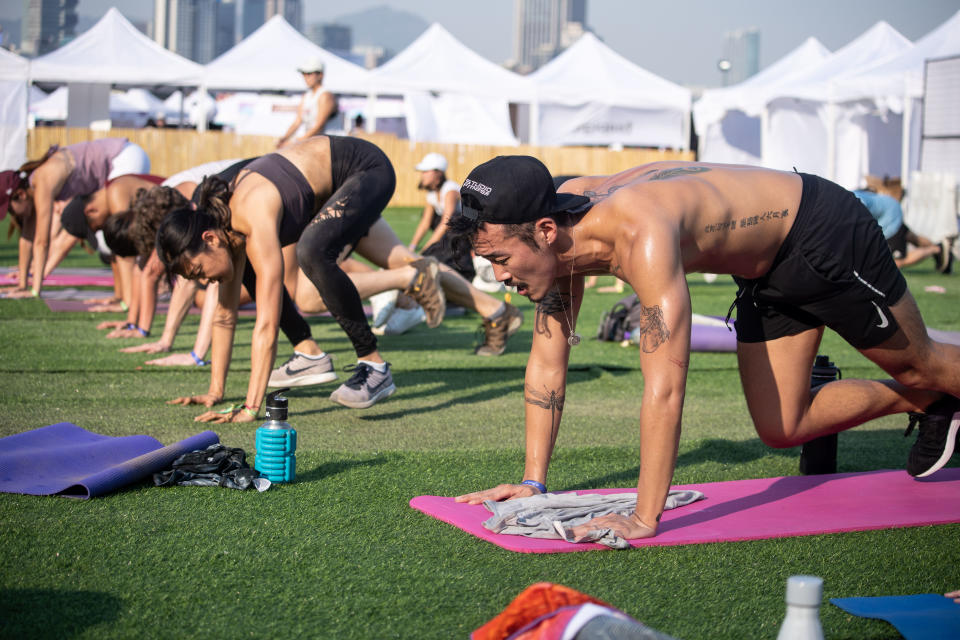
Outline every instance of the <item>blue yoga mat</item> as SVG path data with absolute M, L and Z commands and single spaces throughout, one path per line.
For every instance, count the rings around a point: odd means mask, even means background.
M 829 602 L 852 614 L 861 617 L 881 619 L 893 625 L 906 640 L 955 640 L 960 637 L 960 605 L 940 594 L 927 593 L 914 595 L 900 596 L 833 598 Z
M 200 449 L 219 442 L 217 434 L 211 431 L 205 431 L 168 446 L 149 436 L 142 435 L 115 437 L 93 433 L 71 423 L 59 423 L 0 439 L 0 492 L 36 495 L 55 495 L 85 499 L 106 494 L 169 467 L 173 460 L 185 453 Z

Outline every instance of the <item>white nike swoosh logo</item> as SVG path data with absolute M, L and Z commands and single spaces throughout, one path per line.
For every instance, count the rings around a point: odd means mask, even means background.
M 875 302 L 871 301 L 871 302 L 875 307 L 879 315 L 881 322 L 875 326 L 879 328 L 885 328 L 889 325 L 889 321 L 879 306 Z

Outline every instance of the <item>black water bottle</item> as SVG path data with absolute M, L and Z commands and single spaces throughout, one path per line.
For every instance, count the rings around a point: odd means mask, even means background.
M 814 439 L 802 445 L 799 467 L 801 474 L 808 475 L 830 474 L 837 472 L 837 460 L 838 434 L 832 434 Z M 840 369 L 825 355 L 818 355 L 815 360 L 811 377 L 811 390 L 831 381 L 838 380 L 842 377 Z

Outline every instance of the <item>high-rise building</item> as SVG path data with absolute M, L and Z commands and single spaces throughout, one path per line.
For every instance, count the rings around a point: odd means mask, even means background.
M 50 52 L 74 37 L 78 18 L 76 9 L 79 0 L 24 0 L 24 10 L 21 43 L 22 54 L 30 56 L 40 55 Z
M 209 62 L 232 45 L 235 28 L 235 4 L 225 0 L 154 0 L 154 40 L 163 46 L 183 56 L 202 64 Z M 225 36 L 223 32 L 229 32 L 230 36 Z M 224 23 L 222 33 L 220 23 Z
M 230 49 L 238 42 L 236 35 L 237 15 L 237 3 L 233 0 L 220 0 L 217 8 L 216 25 L 216 31 L 214 53 L 214 57 L 218 56 Z
M 262 26 L 266 19 L 266 0 L 242 0 L 241 38 L 245 38 Z
M 723 73 L 723 86 L 736 84 L 745 80 L 759 71 L 760 32 L 756 27 L 751 27 L 724 33 L 723 57 L 720 64 L 720 69 Z
M 302 5 L 301 0 L 266 0 L 265 5 L 265 19 L 269 19 L 275 15 L 280 15 L 298 31 L 303 32 Z
M 323 48 L 332 52 L 350 52 L 352 48 L 352 30 L 351 26 L 329 23 L 314 24 L 315 37 L 314 42 Z
M 538 68 L 550 60 L 574 42 L 586 29 L 586 0 L 515 0 L 515 53 L 514 58 L 517 72 L 527 73 Z

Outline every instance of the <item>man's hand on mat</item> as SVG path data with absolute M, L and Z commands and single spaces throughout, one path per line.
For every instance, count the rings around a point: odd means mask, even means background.
M 149 353 L 164 353 L 170 351 L 170 345 L 166 344 L 161 341 L 146 343 L 123 348 L 119 351 L 125 353 L 138 353 L 142 352 Z M 182 354 L 188 361 L 179 364 L 194 364 L 193 359 L 187 354 Z M 150 361 L 145 364 L 153 364 L 157 361 Z
M 151 360 L 145 362 L 146 365 L 165 366 L 197 366 L 195 361 L 190 354 L 176 353 L 164 357 Z
M 126 321 L 104 321 L 100 323 L 95 327 L 99 330 L 114 329 L 123 327 L 127 324 Z
M 624 539 L 635 539 L 653 537 L 656 533 L 656 529 L 648 526 L 641 521 L 634 513 L 628 517 L 617 514 L 610 514 L 598 517 L 573 529 L 574 534 L 577 539 L 582 538 L 592 531 L 599 529 L 609 529 Z
M 527 497 L 538 494 L 537 490 L 529 485 L 515 484 L 502 484 L 490 489 L 471 493 L 455 497 L 455 502 L 465 502 L 471 504 L 481 504 L 486 500 L 500 501 L 523 497 Z
M 179 397 L 167 402 L 167 404 L 184 405 L 201 404 L 209 408 L 222 400 L 222 396 L 219 397 L 212 394 L 202 394 L 202 395 Z
M 960 590 L 957 590 L 943 594 L 948 598 L 953 598 L 954 602 L 960 604 Z

